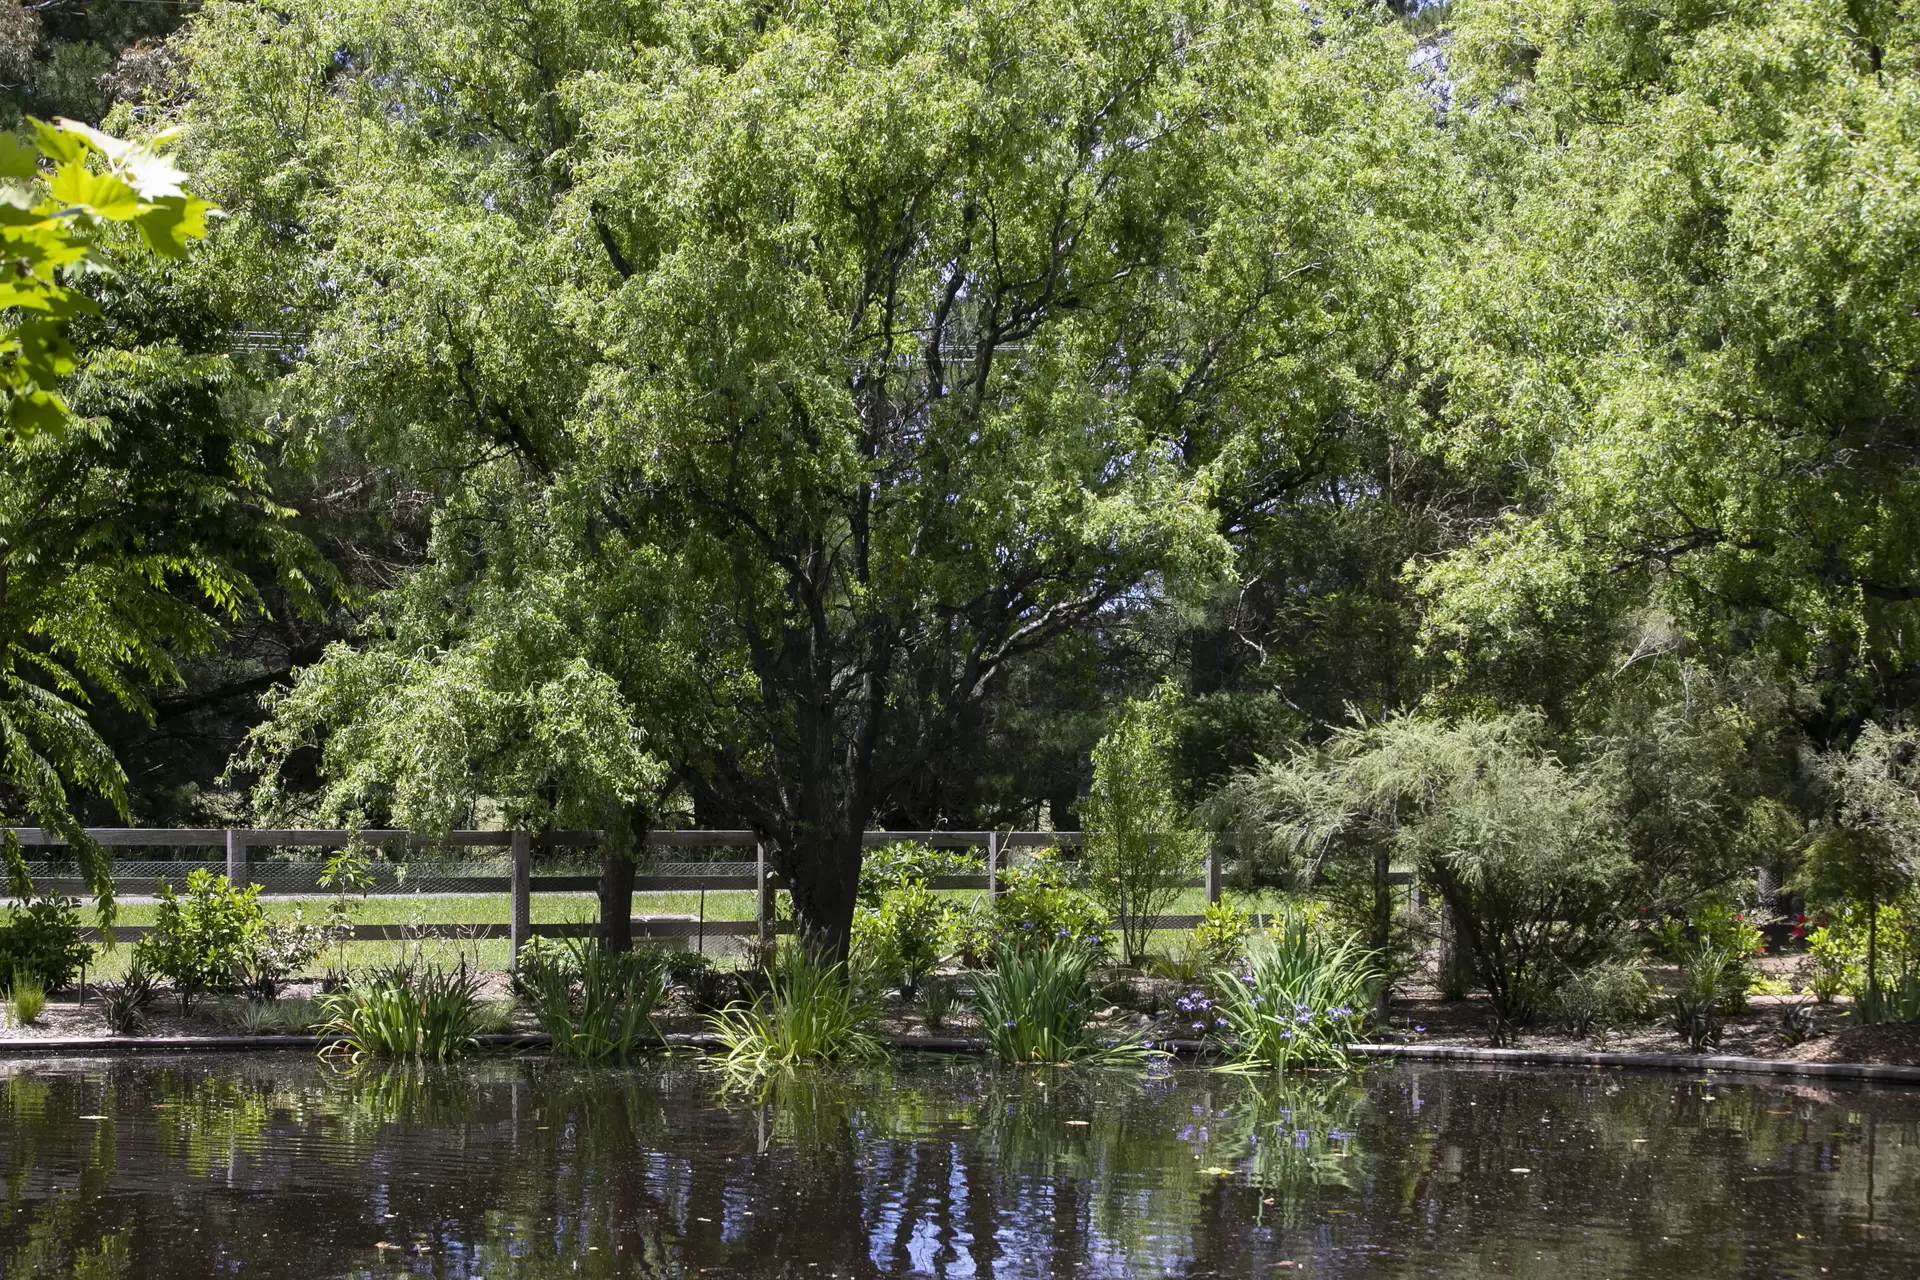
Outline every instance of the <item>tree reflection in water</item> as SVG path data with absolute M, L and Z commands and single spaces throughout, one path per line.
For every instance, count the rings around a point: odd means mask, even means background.
M 0 1260 L 8 1277 L 424 1274 L 444 1277 L 1282 1275 L 1284 1262 L 1333 1276 L 1804 1275 L 1913 1275 L 1920 1261 L 1907 1224 L 1920 1220 L 1920 1102 L 1902 1092 L 1818 1091 L 1653 1076 L 1405 1068 L 1255 1081 L 1197 1070 L 1011 1070 L 965 1061 L 773 1074 L 744 1089 L 689 1056 L 600 1069 L 536 1058 L 341 1073 L 297 1057 L 13 1066 L 0 1093 L 10 1214 L 0 1224 Z

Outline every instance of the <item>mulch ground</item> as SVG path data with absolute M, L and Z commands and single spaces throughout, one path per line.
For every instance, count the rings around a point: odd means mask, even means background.
M 1920 1024 L 1861 1026 L 1848 1021 L 1846 1001 L 1820 1006 L 1801 996 L 1756 996 L 1747 1012 L 1727 1017 L 1715 1054 L 1782 1060 L 1920 1066 Z M 1154 1040 L 1194 1037 L 1190 1017 L 1174 1003 L 1192 989 L 1191 984 L 1164 978 L 1110 972 L 1100 978 L 1096 1025 L 1118 1037 L 1130 1035 Z M 1444 1002 L 1432 991 L 1415 986 L 1396 991 L 1386 1024 L 1370 1037 L 1380 1042 L 1479 1047 L 1491 1044 L 1489 1007 L 1483 997 Z M 1511 1046 L 1537 1049 L 1670 1054 L 1686 1052 L 1680 1037 L 1661 1019 L 1641 1026 L 1598 1031 L 1581 1040 L 1550 1024 L 1520 1028 Z M 97 994 L 81 1004 L 71 992 L 52 999 L 34 1024 L 0 1027 L 0 1047 L 9 1041 L 72 1038 L 123 1039 L 108 1032 Z M 154 1036 L 234 1035 L 239 1031 L 232 1001 L 205 999 L 188 1015 L 169 994 L 151 1008 L 142 1034 Z M 893 1035 L 970 1035 L 979 1032 L 974 1018 L 959 1010 L 935 1028 L 915 1009 L 896 999 L 888 1004 L 878 1028 Z M 663 1033 L 706 1030 L 704 1019 L 683 994 L 675 994 L 655 1020 Z M 1793 1044 L 1782 1022 L 1788 1006 L 1804 1004 L 1810 1012 L 1813 1034 Z M 488 974 L 485 998 L 504 1001 L 511 994 L 505 974 Z M 516 1009 L 509 1031 L 536 1030 L 526 1009 Z M 290 999 L 318 994 L 311 984 L 297 984 L 284 993 Z

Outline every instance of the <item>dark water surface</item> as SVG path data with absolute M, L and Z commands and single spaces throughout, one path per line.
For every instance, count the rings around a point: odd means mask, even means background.
M 763 1098 L 726 1092 L 714 1072 L 688 1057 L 596 1071 L 533 1058 L 429 1071 L 340 1074 L 298 1054 L 1 1066 L 6 1204 L 0 1226 L 0 1268 L 13 1277 L 424 1276 L 450 1277 L 737 1276 L 1159 1276 L 1920 1277 L 1920 1092 L 1572 1071 L 1499 1072 L 1401 1064 L 1352 1077 L 1257 1083 L 1207 1072 L 1006 1071 L 969 1063 L 812 1074 L 779 1081 Z

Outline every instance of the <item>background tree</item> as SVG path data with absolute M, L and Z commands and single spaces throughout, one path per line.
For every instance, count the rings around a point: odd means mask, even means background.
M 1631 882 L 1632 866 L 1594 788 L 1543 746 L 1543 723 L 1537 714 L 1445 722 L 1406 716 L 1343 728 L 1318 750 L 1303 750 L 1242 775 L 1227 796 L 1234 811 L 1270 840 L 1270 851 L 1289 861 L 1361 858 L 1375 867 L 1372 942 L 1383 951 L 1390 940 L 1391 902 L 1383 871 L 1395 860 L 1411 867 L 1444 901 L 1467 965 L 1490 999 L 1497 1030 L 1530 1017 L 1552 979 L 1607 957 L 1618 943 L 1625 917 L 1621 893 Z
M 1285 401 L 1307 369 L 1296 309 L 1322 293 L 1301 202 L 1277 217 L 1270 200 L 1293 176 L 1281 155 L 1351 123 L 1313 110 L 1323 81 L 1350 54 L 1382 69 L 1347 104 L 1417 117 L 1400 57 L 1373 17 L 1314 28 L 1305 15 L 1206 4 L 1020 8 L 926 3 L 904 9 L 821 3 L 770 17 L 740 6 L 536 7 L 524 22 L 478 6 L 294 6 L 286 22 L 240 7 L 212 9 L 189 40 L 196 152 L 235 215 L 219 263 L 311 321 L 312 344 L 285 389 L 288 415 L 315 424 L 348 421 L 365 449 L 390 450 L 440 495 L 444 548 L 472 538 L 470 590 L 531 590 L 502 510 L 542 512 L 553 564 L 577 567 L 578 615 L 606 628 L 583 638 L 705 820 L 744 822 L 768 834 L 802 922 L 839 946 L 850 923 L 863 828 L 909 796 L 1022 667 L 1119 607 L 1207 590 L 1226 560 L 1207 502 L 1209 465 L 1183 444 Z M 675 647 L 688 656 L 662 673 L 643 664 Z M 1303 73 L 1272 85 L 1279 63 Z
M 1877 964 L 1879 909 L 1906 896 L 1920 877 L 1920 735 L 1909 727 L 1868 724 L 1847 751 L 1827 753 L 1817 761 L 1817 773 L 1826 787 L 1827 813 L 1808 848 L 1799 881 L 1810 903 L 1823 907 L 1859 902 L 1865 909 L 1868 929 L 1865 1017 L 1871 1020 L 1880 1016 Z
M 80 318 L 100 311 L 82 285 L 137 240 L 156 256 L 178 258 L 204 231 L 209 204 L 181 191 L 182 174 L 153 145 L 122 142 L 78 123 L 35 124 L 33 145 L 0 134 L 0 178 L 10 187 L 15 213 L 0 230 L 8 266 L 0 290 L 10 318 L 0 339 L 0 385 L 5 424 L 0 430 L 0 806 L 64 836 L 73 846 L 106 923 L 112 920 L 112 877 L 106 856 L 82 831 L 70 787 L 93 794 L 125 816 L 125 772 L 95 723 L 92 703 L 103 697 L 138 715 L 148 712 L 147 689 L 174 678 L 180 657 L 212 642 L 223 621 L 258 603 L 253 573 L 279 571 L 287 590 L 309 593 L 300 545 L 261 485 L 250 435 L 227 422 L 214 406 L 225 374 L 220 362 L 189 358 L 164 340 L 122 347 L 70 340 Z M 23 876 L 19 847 L 8 836 L 8 859 Z
M 1170 759 L 1178 692 L 1164 685 L 1152 698 L 1132 700 L 1123 706 L 1092 753 L 1093 784 L 1081 811 L 1085 826 L 1082 861 L 1090 894 L 1120 926 L 1123 963 L 1137 964 L 1143 956 L 1159 917 L 1170 911 L 1192 875 L 1199 869 L 1205 848 L 1205 836 L 1191 828 L 1187 806 L 1178 801 Z

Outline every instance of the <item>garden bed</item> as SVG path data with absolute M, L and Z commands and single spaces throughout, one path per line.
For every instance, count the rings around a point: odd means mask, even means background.
M 1861 1026 L 1846 1022 L 1846 1002 L 1811 1006 L 1815 1033 L 1798 1044 L 1788 1044 L 1778 1023 L 1783 1008 L 1801 998 L 1759 996 L 1747 1013 L 1728 1016 L 1719 1046 L 1709 1055 L 1686 1055 L 1673 1032 L 1660 1023 L 1577 1038 L 1551 1027 L 1523 1028 L 1510 1049 L 1484 1054 L 1486 1061 L 1602 1061 L 1617 1057 L 1623 1065 L 1699 1064 L 1719 1070 L 1718 1060 L 1920 1067 L 1920 1024 Z M 0 1029 L 0 1052 L 85 1052 L 87 1048 L 141 1050 L 203 1048 L 312 1047 L 313 1037 L 245 1035 L 234 1022 L 230 1004 L 210 997 L 185 1016 L 170 996 L 149 1012 L 146 1029 L 138 1036 L 113 1035 L 106 1028 L 97 994 L 82 1004 L 68 993 L 51 1000 L 35 1024 Z M 1488 1050 L 1489 1009 L 1482 997 L 1449 1002 L 1418 994 L 1392 1002 L 1388 1023 L 1369 1037 L 1385 1055 L 1407 1050 Z M 1107 1001 L 1096 1014 L 1097 1026 L 1119 1035 L 1135 1035 L 1184 1053 L 1207 1053 L 1211 1042 L 1196 1038 L 1175 1004 L 1188 985 L 1168 978 L 1108 973 L 1104 985 L 1110 995 L 1122 984 L 1129 990 L 1124 1002 Z M 934 1028 L 911 1006 L 890 1000 L 877 1028 L 898 1049 L 968 1053 L 979 1049 L 975 1020 L 963 1010 Z M 657 1026 L 673 1043 L 704 1045 L 706 1023 L 683 995 L 676 995 L 657 1017 Z M 529 1013 L 521 1007 L 499 1033 L 485 1038 L 494 1047 L 545 1044 Z M 505 974 L 487 974 L 485 998 L 504 1001 L 511 994 Z M 282 999 L 312 998 L 318 984 L 295 984 Z

